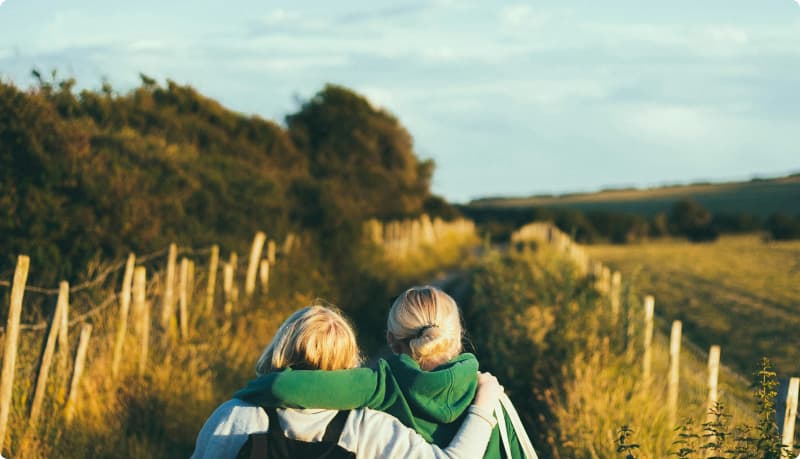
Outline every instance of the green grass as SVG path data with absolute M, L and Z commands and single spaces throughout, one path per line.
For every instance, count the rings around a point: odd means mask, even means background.
M 622 272 L 624 277 L 636 276 L 636 283 L 641 291 L 654 294 L 656 301 L 656 312 L 665 327 L 675 318 L 684 322 L 684 333 L 703 349 L 714 343 L 722 346 L 722 362 L 733 366 L 744 374 L 749 374 L 754 364 L 763 356 L 769 356 L 775 363 L 780 376 L 800 375 L 800 350 L 796 334 L 800 327 L 800 241 L 764 243 L 756 236 L 729 236 L 709 244 L 693 244 L 679 240 L 667 240 L 628 245 L 596 245 L 586 247 L 591 256 Z
M 782 178 L 744 182 L 675 186 L 647 189 L 608 190 L 595 193 L 584 193 L 555 196 L 508 198 L 490 198 L 473 201 L 470 205 L 477 207 L 519 208 L 532 207 L 546 207 L 570 209 L 585 211 L 606 211 L 653 216 L 659 212 L 668 211 L 674 202 L 689 198 L 700 203 L 714 214 L 736 214 L 747 213 L 762 217 L 778 212 L 795 215 L 800 213 L 800 176 L 791 176 Z

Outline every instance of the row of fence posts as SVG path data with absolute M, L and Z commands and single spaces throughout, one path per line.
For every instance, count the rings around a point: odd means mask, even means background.
M 136 266 L 136 255 L 130 254 L 127 259 L 119 297 L 119 310 L 114 337 L 111 372 L 114 379 L 118 377 L 127 336 L 129 319 L 133 319 L 135 336 L 138 342 L 136 373 L 140 378 L 145 374 L 148 360 L 151 326 L 151 301 L 147 301 L 147 275 L 145 266 Z M 160 323 L 168 338 L 174 337 L 179 329 L 181 340 L 188 339 L 190 330 L 189 309 L 195 289 L 195 263 L 187 258 L 182 258 L 178 269 L 178 249 L 176 244 L 170 244 L 168 251 Z M 58 350 L 60 368 L 65 371 L 69 360 L 68 330 L 69 326 L 69 282 L 63 281 L 59 286 L 55 310 L 46 333 L 44 347 L 31 401 L 28 422 L 22 443 L 34 433 L 41 411 L 46 391 L 48 377 L 54 356 Z M 23 301 L 30 264 L 29 256 L 19 255 L 12 283 L 0 383 L 0 453 L 5 443 L 12 398 Z M 275 266 L 277 247 L 274 240 L 267 241 L 265 232 L 257 232 L 254 238 L 249 256 L 244 286 L 245 294 L 249 297 L 255 292 L 257 280 L 265 294 L 268 290 L 271 266 Z M 70 424 L 75 414 L 81 377 L 84 370 L 93 325 L 82 323 L 64 410 L 65 423 Z M 228 319 L 238 299 L 238 288 L 236 280 L 237 254 L 233 251 L 223 267 L 224 316 Z M 216 293 L 217 275 L 220 262 L 218 245 L 210 248 L 209 267 L 204 301 L 197 312 L 213 313 Z M 287 254 L 300 242 L 291 232 L 283 244 L 282 251 Z M 175 291 L 177 285 L 177 315 L 175 308 L 176 299 Z M 266 243 L 266 258 L 261 256 Z
M 596 261 L 592 262 L 583 248 L 572 241 L 570 237 L 549 222 L 534 222 L 524 226 L 512 234 L 511 242 L 522 242 L 535 241 L 547 243 L 571 258 L 582 274 L 590 273 L 595 282 L 594 287 L 600 292 L 608 297 L 612 325 L 616 325 L 619 321 L 621 309 L 622 277 L 619 271 L 612 272 L 610 268 Z M 674 320 L 671 327 L 669 349 L 668 387 L 667 391 L 668 419 L 671 426 L 677 423 L 677 410 L 679 398 L 681 341 L 682 337 L 682 321 Z M 644 328 L 642 362 L 642 379 L 646 383 L 652 380 L 652 347 L 654 331 L 655 301 L 653 296 L 648 295 L 643 300 Z M 798 408 L 798 389 L 800 385 L 800 377 L 792 377 L 787 392 L 787 400 L 783 426 L 782 441 L 784 445 L 793 445 Z M 708 391 L 706 408 L 707 412 L 719 401 L 719 392 L 718 388 L 721 350 L 719 345 L 711 345 L 708 354 Z M 633 321 L 629 320 L 626 328 L 627 350 L 632 356 Z
M 461 238 L 474 236 L 476 234 L 474 222 L 464 219 L 457 219 L 451 222 L 447 222 L 437 217 L 432 219 L 424 213 L 419 218 L 385 222 L 374 219 L 364 222 L 364 235 L 369 241 L 378 246 L 384 248 L 386 254 L 390 257 L 401 259 L 405 257 L 412 251 L 428 245 L 433 245 L 438 241 L 450 239 L 454 236 Z

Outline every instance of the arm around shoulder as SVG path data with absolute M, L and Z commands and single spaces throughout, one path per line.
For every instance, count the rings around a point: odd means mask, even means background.
M 266 407 L 301 408 L 316 408 L 340 410 L 354 409 L 366 406 L 376 406 L 382 403 L 386 385 L 386 368 L 384 364 L 376 370 L 367 368 L 328 371 L 320 370 L 287 370 L 266 374 L 250 382 L 246 387 L 235 394 L 235 398 Z

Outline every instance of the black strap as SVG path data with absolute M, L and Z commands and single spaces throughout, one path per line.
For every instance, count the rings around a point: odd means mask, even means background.
M 280 432 L 282 436 L 282 429 L 281 429 L 278 417 L 277 412 L 274 408 L 263 408 L 266 413 L 267 413 L 268 417 L 268 430 L 271 432 Z
M 339 411 L 328 425 L 322 440 L 324 442 L 337 443 L 344 429 L 348 417 L 351 411 Z

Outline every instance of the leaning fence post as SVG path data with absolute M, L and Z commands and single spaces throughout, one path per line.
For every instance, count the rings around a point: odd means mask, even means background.
M 60 318 L 58 337 L 59 369 L 59 374 L 64 375 L 67 369 L 69 360 L 69 346 L 68 342 L 69 322 L 69 286 L 68 282 L 62 282 L 60 286 L 59 297 L 59 301 L 63 301 L 62 314 Z
M 127 327 L 129 310 L 131 299 L 131 290 L 136 257 L 132 252 L 128 258 L 123 278 L 123 282 L 120 300 L 120 308 L 118 326 L 115 339 L 113 356 L 112 361 L 112 378 L 116 378 L 121 360 L 124 343 L 127 333 Z
M 266 237 L 265 233 L 258 231 L 255 236 L 252 244 L 245 282 L 245 295 L 250 296 L 254 293 L 256 284 L 256 278 L 259 260 L 260 259 Z
M 150 316 L 149 305 L 146 300 L 146 267 L 137 267 L 134 272 L 133 291 L 133 308 L 136 321 L 136 331 L 140 344 L 138 368 L 139 377 L 143 375 L 145 369 L 147 358 L 149 339 Z
M 643 379 L 646 384 L 649 383 L 651 377 L 652 357 L 653 322 L 654 316 L 654 296 L 649 295 L 644 298 L 645 320 L 644 328 L 643 359 Z
M 163 300 L 161 322 L 168 334 L 174 334 L 175 329 L 174 296 L 175 276 L 177 257 L 177 246 L 173 242 L 169 247 L 168 260 Z
M 223 276 L 223 291 L 225 299 L 224 310 L 225 315 L 229 315 L 232 311 L 234 282 L 234 268 L 231 263 L 227 263 L 224 265 Z
M 798 411 L 798 399 L 800 388 L 800 377 L 794 377 L 790 379 L 786 402 L 786 408 L 783 427 L 782 444 L 788 446 L 788 451 L 792 451 L 794 444 L 794 440 L 795 428 Z M 789 453 L 785 455 L 789 458 Z
M 269 282 L 270 267 L 268 259 L 263 259 L 260 261 L 259 272 L 259 276 L 262 290 L 264 293 L 268 292 Z
M 675 425 L 677 418 L 677 411 L 680 371 L 680 355 L 682 328 L 682 322 L 678 320 L 674 320 L 672 325 L 670 341 L 669 375 L 668 398 L 669 420 L 671 426 Z
M 189 264 L 188 258 L 183 257 L 180 266 L 179 289 L 179 321 L 181 338 L 184 339 L 188 338 L 188 286 Z
M 295 238 L 295 234 L 290 231 L 287 235 L 283 245 L 282 251 L 286 255 L 290 254 L 292 250 L 294 244 Z M 374 226 L 376 225 L 374 224 L 381 225 L 377 220 L 372 220 Z M 378 233 L 375 231 L 373 231 L 373 235 Z M 428 224 L 430 225 L 430 220 L 428 220 Z M 380 241 L 376 241 L 376 243 L 380 243 Z M 380 230 L 380 227 L 377 228 Z
M 621 301 L 621 273 L 618 271 L 614 271 L 611 280 L 610 297 L 612 320 L 612 324 L 617 324 L 619 320 Z
M 21 254 L 18 258 L 11 291 L 9 311 L 5 333 L 6 337 L 4 348 L 4 354 L 0 385 L 0 450 L 1 452 L 5 439 L 8 419 L 10 411 L 18 341 L 20 319 L 25 287 L 27 280 L 30 263 L 29 257 Z
M 713 409 L 718 399 L 718 376 L 719 372 L 721 348 L 717 345 L 712 345 L 709 350 L 708 367 L 709 374 L 708 375 L 708 394 L 707 417 L 711 421 L 712 415 L 710 410 Z
M 210 313 L 213 309 L 217 274 L 219 262 L 219 246 L 215 244 L 211 249 L 211 253 L 209 265 L 209 271 L 206 289 L 206 312 Z
M 75 362 L 74 370 L 70 386 L 69 394 L 66 406 L 65 417 L 67 424 L 70 424 L 74 415 L 78 389 L 81 376 L 83 371 L 88 345 L 92 330 L 92 324 L 84 324 L 82 327 Z
M 187 304 L 192 306 L 193 302 L 195 285 L 195 263 L 192 259 L 188 261 L 187 280 Z
M 34 427 L 38 419 L 39 414 L 44 398 L 48 378 L 57 338 L 59 333 L 63 314 L 62 310 L 66 305 L 68 293 L 68 282 L 61 281 L 59 289 L 59 295 L 53 315 L 48 333 L 32 401 L 29 422 L 29 429 Z
M 276 244 L 274 240 L 270 240 L 267 245 L 267 258 L 269 261 L 270 265 L 275 265 L 276 261 Z
M 236 252 L 235 251 L 230 253 L 229 259 L 229 263 L 233 269 L 234 283 L 237 272 L 238 268 L 238 256 Z

